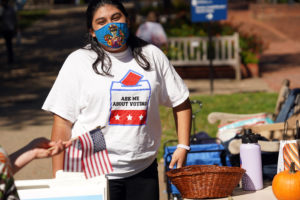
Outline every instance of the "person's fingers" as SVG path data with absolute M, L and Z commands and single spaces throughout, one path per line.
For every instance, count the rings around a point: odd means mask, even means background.
M 49 146 L 55 146 L 56 142 L 55 141 L 51 141 L 47 144 L 49 144 Z
M 64 148 L 67 148 L 71 146 L 72 145 L 72 141 L 68 141 L 63 143 L 64 144 Z
M 51 154 L 52 156 L 58 154 L 63 151 L 65 150 L 63 149 L 65 149 L 62 141 L 60 140 L 54 143 L 56 144 L 52 147 L 55 147 L 51 150 Z
M 177 163 L 177 168 L 181 168 L 183 165 L 183 164 L 181 160 L 178 160 Z
M 179 148 L 174 151 L 176 152 L 174 152 L 170 163 L 169 166 L 170 169 L 173 169 L 176 163 L 176 168 L 180 168 L 184 166 L 185 162 L 186 155 L 187 153 L 185 149 L 181 149 Z
M 63 149 L 56 145 L 55 145 L 53 149 L 51 150 L 51 154 L 49 155 L 53 156 L 59 154 L 61 152 L 62 152 Z
M 169 166 L 170 169 L 173 169 L 176 162 L 174 158 L 172 158 L 170 163 Z

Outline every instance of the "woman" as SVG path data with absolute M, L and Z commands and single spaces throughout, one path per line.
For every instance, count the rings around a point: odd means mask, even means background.
M 111 199 L 146 199 L 153 200 L 159 198 L 157 164 L 156 159 L 161 137 L 161 127 L 159 115 L 159 105 L 165 105 L 173 108 L 178 135 L 179 148 L 174 152 L 170 167 L 173 168 L 175 164 L 179 167 L 183 166 L 189 147 L 189 138 L 191 118 L 191 109 L 188 97 L 189 93 L 187 88 L 165 56 L 158 48 L 141 40 L 128 31 L 128 14 L 120 1 L 110 0 L 91 0 L 86 12 L 89 43 L 85 48 L 73 52 L 66 60 L 42 108 L 55 114 L 52 133 L 52 140 L 68 140 L 98 126 L 105 126 L 103 132 L 109 157 L 113 167 L 113 172 L 108 174 Z M 53 158 L 53 172 L 55 177 L 56 171 L 63 169 L 64 154 Z M 119 45 L 109 43 L 106 38 L 121 37 Z M 113 26 L 114 33 L 111 32 Z
M 148 42 L 153 44 L 162 49 L 163 48 L 167 47 L 167 36 L 162 25 L 158 22 L 156 14 L 154 11 L 150 11 L 147 16 L 147 20 L 138 27 L 136 34 L 138 37 Z

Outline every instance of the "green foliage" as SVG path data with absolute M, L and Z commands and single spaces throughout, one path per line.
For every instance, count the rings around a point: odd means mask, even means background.
M 24 29 L 30 26 L 36 21 L 46 16 L 49 12 L 49 10 L 45 10 L 47 9 L 43 10 L 22 10 L 18 12 L 19 24 L 20 29 Z
M 258 92 L 256 93 L 240 93 L 228 95 L 207 95 L 191 96 L 191 100 L 199 100 L 203 103 L 203 107 L 200 112 L 196 115 L 195 126 L 196 132 L 204 131 L 210 135 L 211 137 L 215 137 L 218 130 L 218 124 L 209 124 L 207 120 L 207 116 L 212 112 L 223 112 L 239 114 L 249 114 L 258 113 L 262 112 L 273 113 L 275 108 L 277 97 L 277 93 L 272 93 Z M 161 145 L 158 156 L 159 161 L 163 156 L 163 144 L 168 140 L 173 139 L 177 139 L 175 126 L 172 111 L 172 109 L 161 107 L 160 110 L 162 127 L 163 133 L 161 143 Z M 198 110 L 199 106 L 197 105 L 193 105 L 193 111 Z
M 246 64 L 251 63 L 255 63 L 255 64 L 259 63 L 259 59 L 258 57 L 267 47 L 266 45 L 259 36 L 250 34 L 240 33 L 240 38 L 239 43 L 241 51 L 240 56 L 241 54 L 241 57 L 242 63 Z
M 247 64 L 251 63 L 256 64 L 260 63 L 259 62 L 259 58 L 256 56 L 258 55 L 248 50 L 245 51 L 243 51 L 239 54 L 241 55 L 242 63 Z

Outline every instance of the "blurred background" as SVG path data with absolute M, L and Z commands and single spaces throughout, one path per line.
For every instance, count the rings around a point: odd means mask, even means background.
M 197 115 L 194 125 L 196 131 L 204 131 L 214 138 L 218 129 L 217 124 L 208 124 L 207 115 L 213 111 L 239 113 L 273 112 L 280 87 L 283 80 L 288 78 L 291 82 L 290 88 L 300 87 L 300 0 L 227 0 L 227 20 L 192 23 L 190 9 L 190 1 L 182 0 L 165 0 L 161 1 L 149 0 L 128 0 L 123 2 L 129 13 L 132 33 L 136 33 L 140 25 L 146 21 L 148 15 L 152 10 L 155 14 L 156 20 L 163 28 L 168 38 L 175 37 L 207 37 L 209 30 L 212 37 L 221 37 L 238 33 L 239 37 L 241 80 L 235 80 L 235 73 L 232 67 L 226 65 L 214 67 L 214 93 L 210 95 L 210 70 L 209 66 L 195 67 L 179 66 L 175 68 L 185 81 L 191 92 L 191 99 L 202 101 L 203 107 Z M 41 107 L 66 57 L 73 51 L 84 46 L 86 42 L 86 36 L 85 11 L 89 0 L 10 0 L 9 3 L 16 15 L 14 31 L 10 34 L 13 56 L 13 60 L 9 60 L 5 37 L 1 33 L 0 44 L 0 144 L 10 153 L 19 148 L 36 137 L 44 136 L 50 138 L 52 119 L 50 114 L 41 111 Z M 16 179 L 51 178 L 51 159 L 33 162 L 16 175 Z M 161 116 L 163 124 L 163 132 L 162 143 L 167 140 L 176 138 L 175 127 L 170 109 L 161 108 Z M 175 55 L 181 54 L 179 50 L 164 44 L 161 48 L 170 59 Z M 1 17 L 3 12 L 3 5 L 0 9 Z M 162 148 L 158 158 L 162 158 Z

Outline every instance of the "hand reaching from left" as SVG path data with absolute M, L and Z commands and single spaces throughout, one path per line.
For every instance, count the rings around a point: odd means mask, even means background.
M 62 142 L 61 140 L 56 142 L 48 140 L 47 138 L 39 138 L 32 140 L 29 144 L 18 150 L 9 156 L 12 165 L 12 169 L 13 173 L 15 173 L 30 162 L 35 159 L 46 158 L 54 156 L 59 154 L 62 152 L 71 145 L 72 141 Z
M 53 156 L 58 154 L 64 151 L 65 149 L 66 148 L 70 146 L 72 142 L 71 141 L 63 142 L 60 140 L 56 142 L 48 140 L 49 139 L 43 138 L 39 138 L 35 139 L 28 144 L 29 149 L 33 150 L 34 158 L 38 159 L 41 158 L 45 158 Z

